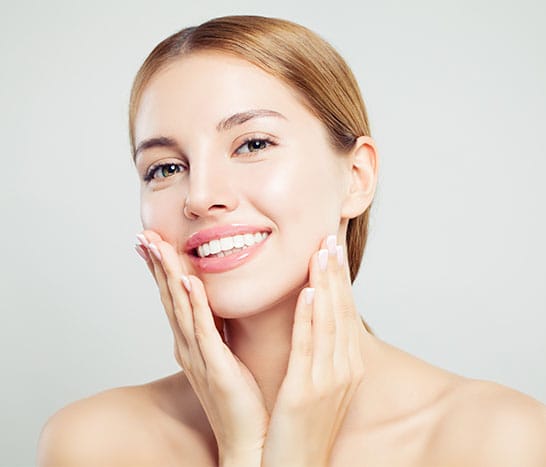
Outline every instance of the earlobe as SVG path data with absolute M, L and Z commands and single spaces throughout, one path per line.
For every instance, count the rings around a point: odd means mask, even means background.
M 350 180 L 345 199 L 342 206 L 341 218 L 353 218 L 357 217 L 367 209 L 373 200 L 377 184 L 379 165 L 379 159 L 376 148 L 375 141 L 369 136 L 361 136 L 357 140 L 353 149 L 348 157 L 350 157 Z

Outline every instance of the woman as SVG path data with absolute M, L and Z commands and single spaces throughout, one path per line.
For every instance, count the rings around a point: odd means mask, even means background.
M 63 408 L 46 424 L 40 443 L 40 465 L 335 466 L 546 466 L 546 407 L 525 395 L 493 383 L 467 379 L 432 366 L 381 341 L 359 320 L 351 290 L 366 242 L 368 217 L 377 183 L 379 162 L 357 83 L 343 59 L 322 39 L 299 25 L 271 18 L 238 16 L 214 19 L 195 28 L 184 29 L 159 44 L 145 61 L 134 82 L 130 106 L 130 135 L 133 155 L 141 183 L 141 216 L 144 228 L 137 247 L 155 280 L 174 335 L 175 356 L 183 371 L 152 383 L 107 391 Z

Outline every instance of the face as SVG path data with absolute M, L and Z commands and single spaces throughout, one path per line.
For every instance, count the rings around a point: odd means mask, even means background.
M 204 283 L 212 310 L 219 316 L 226 318 L 243 317 L 266 310 L 272 306 L 294 298 L 307 283 L 309 260 L 327 234 L 338 233 L 338 241 L 345 238 L 340 226 L 341 207 L 350 179 L 345 157 L 335 152 L 328 143 L 327 134 L 320 121 L 310 113 L 296 93 L 281 81 L 242 59 L 216 52 L 198 52 L 180 59 L 154 75 L 144 90 L 135 122 L 135 145 L 142 148 L 136 155 L 136 165 L 141 183 L 141 217 L 144 228 L 154 230 L 175 248 L 188 273 L 197 275 Z M 240 246 L 225 258 L 196 258 L 194 246 L 207 242 L 209 253 L 219 246 L 208 242 L 221 237 L 233 239 L 220 241 L 220 247 Z M 268 236 L 256 245 L 239 249 L 245 234 L 264 232 Z M 208 253 L 204 246 L 199 253 Z

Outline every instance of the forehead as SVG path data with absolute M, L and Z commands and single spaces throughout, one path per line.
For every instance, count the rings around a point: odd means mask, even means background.
M 213 51 L 203 51 L 188 55 L 170 63 L 164 68 L 155 73 L 145 88 L 141 97 L 135 123 L 135 135 L 137 141 L 151 133 L 171 131 L 190 125 L 211 128 L 228 115 L 251 109 L 261 108 L 273 110 L 283 114 L 289 121 L 296 122 L 311 119 L 316 120 L 304 103 L 304 99 L 286 83 L 240 57 Z

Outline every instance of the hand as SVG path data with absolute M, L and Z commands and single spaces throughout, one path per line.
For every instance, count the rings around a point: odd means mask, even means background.
M 364 367 L 361 349 L 364 332 L 352 298 L 352 291 L 342 247 L 336 245 L 335 236 L 331 236 L 321 245 L 328 248 L 313 255 L 310 265 L 310 287 L 314 292 L 304 289 L 299 296 L 295 312 L 291 350 L 287 372 L 280 389 L 271 416 L 263 453 L 262 467 L 295 466 L 309 466 L 320 467 L 328 465 L 330 454 L 348 407 L 364 375 Z
M 233 464 L 239 466 L 250 465 L 259 466 L 269 417 L 265 408 L 263 397 L 253 376 L 243 363 L 232 352 L 223 341 L 223 320 L 214 318 L 209 305 L 203 284 L 196 276 L 186 276 L 179 258 L 170 244 L 163 241 L 159 235 L 152 231 L 147 231 L 138 236 L 142 246 L 136 249 L 145 260 L 159 287 L 162 302 L 174 335 L 176 359 L 183 369 L 207 416 L 217 441 L 221 465 Z M 190 291 L 183 287 L 182 281 L 187 281 Z

